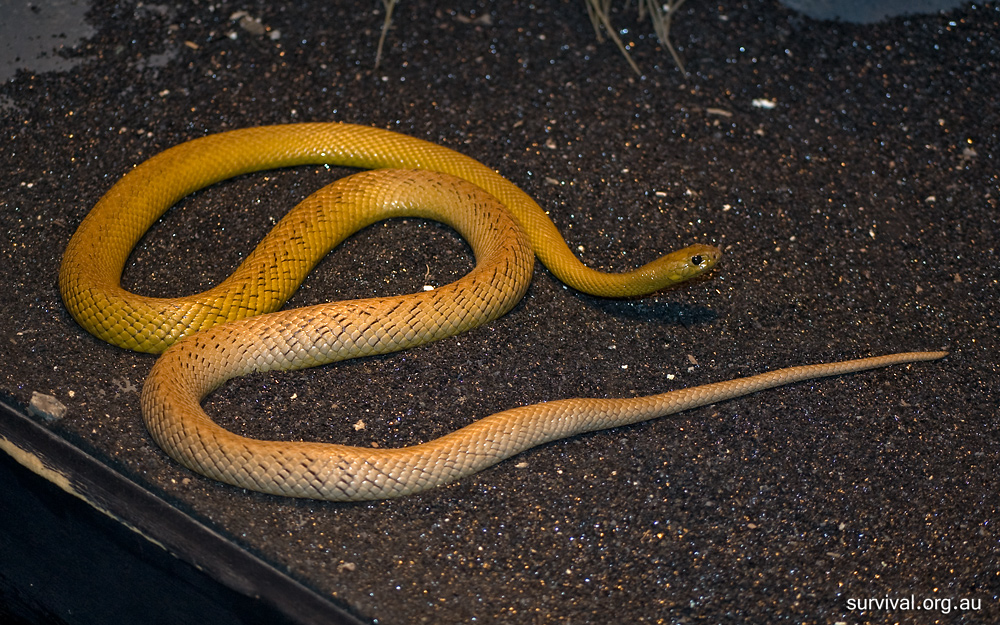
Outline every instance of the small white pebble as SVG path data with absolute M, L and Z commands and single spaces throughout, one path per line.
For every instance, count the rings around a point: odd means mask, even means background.
M 33 391 L 32 396 L 29 403 L 28 412 L 44 419 L 51 420 L 58 420 L 64 418 L 67 412 L 68 408 L 56 398 L 54 396 Z
M 711 115 L 715 115 L 729 118 L 733 116 L 733 113 L 727 110 L 713 107 L 709 107 L 705 109 L 707 114 Z

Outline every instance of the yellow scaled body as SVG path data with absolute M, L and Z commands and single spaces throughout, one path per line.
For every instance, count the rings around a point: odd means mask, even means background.
M 374 499 L 401 496 L 461 478 L 536 445 L 582 432 L 628 424 L 799 380 L 943 356 L 944 352 L 919 352 L 831 364 L 786 369 L 747 378 L 635 399 L 569 399 L 518 408 L 492 415 L 434 441 L 407 448 L 377 450 L 318 443 L 258 441 L 237 436 L 212 423 L 199 404 L 205 395 L 228 379 L 255 371 L 303 368 L 349 358 L 404 349 L 464 331 L 503 315 L 525 294 L 535 256 L 564 283 L 591 294 L 612 297 L 644 295 L 705 273 L 717 263 L 720 250 L 706 245 L 690 246 L 627 273 L 607 274 L 586 267 L 574 256 L 545 212 L 521 190 L 479 162 L 443 147 L 385 130 L 335 123 L 250 128 L 201 138 L 176 146 L 139 165 L 112 187 L 80 225 L 64 255 L 58 282 L 65 304 L 82 327 L 102 339 L 125 348 L 162 354 L 142 391 L 143 416 L 153 437 L 168 454 L 189 468 L 228 483 L 273 494 L 336 500 Z M 351 176 L 314 193 L 286 216 L 226 281 L 204 293 L 176 298 L 150 298 L 123 291 L 119 281 L 129 253 L 149 227 L 176 201 L 213 183 L 248 172 L 304 164 L 332 164 L 379 170 Z M 317 262 L 344 238 L 375 221 L 397 216 L 416 216 L 447 222 L 469 241 L 478 261 L 473 271 L 458 281 L 432 291 L 401 296 L 348 301 L 277 312 Z

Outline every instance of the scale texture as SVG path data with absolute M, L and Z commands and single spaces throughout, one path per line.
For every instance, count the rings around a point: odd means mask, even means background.
M 605 297 L 646 294 L 700 275 L 716 265 L 720 251 L 704 244 L 687 247 L 630 272 L 610 275 L 587 268 L 574 256 L 542 209 L 519 189 L 482 164 L 443 147 L 382 130 L 344 124 L 307 124 L 246 129 L 203 138 L 177 146 L 143 163 L 115 185 L 86 218 L 68 246 L 60 272 L 60 288 L 67 307 L 82 326 L 104 340 L 132 350 L 163 352 L 141 392 L 144 418 L 153 438 L 173 458 L 195 471 L 230 484 L 278 495 L 336 500 L 360 500 L 396 497 L 424 490 L 470 475 L 531 447 L 584 432 L 630 424 L 797 381 L 944 356 L 944 352 L 915 352 L 837 363 L 790 368 L 750 377 L 640 398 L 618 399 L 568 399 L 502 411 L 431 442 L 401 449 L 368 449 L 320 443 L 261 441 L 238 436 L 214 424 L 200 406 L 202 398 L 230 378 L 258 371 L 299 369 L 346 359 L 401 350 L 456 334 L 492 320 L 512 309 L 526 291 L 536 255 L 555 275 L 574 288 Z M 316 192 L 289 213 L 225 282 L 201 294 L 175 298 L 148 298 L 123 291 L 119 279 L 129 253 L 148 228 L 177 200 L 212 183 L 251 171 L 309 163 L 324 163 L 379 169 L 346 178 Z M 339 302 L 275 313 L 322 257 L 349 235 L 378 220 L 412 215 L 447 222 L 470 242 L 478 262 L 471 273 L 450 285 L 417 294 Z

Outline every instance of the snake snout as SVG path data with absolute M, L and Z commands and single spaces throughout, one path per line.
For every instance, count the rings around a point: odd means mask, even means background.
M 683 264 L 678 271 L 688 279 L 704 273 L 714 268 L 721 258 L 722 252 L 718 247 L 702 244 L 697 244 L 685 248 L 671 255 L 676 261 Z
M 715 266 L 721 258 L 722 252 L 718 247 L 706 245 L 693 246 L 699 248 L 692 253 L 689 260 L 692 266 L 697 267 L 703 271 L 707 271 Z

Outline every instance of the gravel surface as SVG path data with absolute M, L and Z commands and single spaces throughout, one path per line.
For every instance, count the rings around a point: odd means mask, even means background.
M 997 462 L 1000 457 L 998 322 L 1000 5 L 990 3 L 869 25 L 814 21 L 772 2 L 685 3 L 672 34 L 690 74 L 682 75 L 633 10 L 613 15 L 645 76 L 635 76 L 612 43 L 598 43 L 580 2 L 443 4 L 406 0 L 398 5 L 380 69 L 372 69 L 383 14 L 370 2 L 96 4 L 85 18 L 95 33 L 62 53 L 78 62 L 68 71 L 19 72 L 1 87 L 3 265 L 9 292 L 1 305 L 0 388 L 26 404 L 35 391 L 56 397 L 68 412 L 52 429 L 305 583 L 378 623 L 986 622 L 999 619 Z M 650 297 L 617 302 L 574 293 L 539 265 L 524 302 L 490 326 L 418 349 L 295 373 L 256 375 L 228 384 L 205 403 L 220 424 L 249 436 L 395 446 L 429 440 L 480 417 L 512 406 L 573 396 L 629 396 L 718 381 L 784 366 L 917 349 L 948 349 L 948 359 L 777 389 L 661 420 L 549 444 L 448 487 L 394 501 L 348 504 L 281 499 L 221 485 L 182 469 L 155 446 L 142 425 L 137 395 L 155 358 L 107 346 L 82 331 L 63 308 L 55 283 L 61 252 L 82 218 L 109 186 L 135 164 L 176 143 L 230 128 L 302 121 L 346 121 L 392 129 L 457 149 L 494 167 L 538 200 L 587 264 L 611 270 L 628 268 L 694 241 L 721 245 L 725 258 L 709 278 Z M 345 170 L 303 167 L 239 178 L 193 195 L 171 210 L 138 246 L 122 280 L 127 288 L 155 296 L 199 291 L 227 276 L 280 214 Z M 288 305 L 412 291 L 449 281 L 472 266 L 466 245 L 444 226 L 412 219 L 380 224 L 356 235 L 321 264 Z M 868 605 L 864 601 L 912 599 L 925 609 Z

